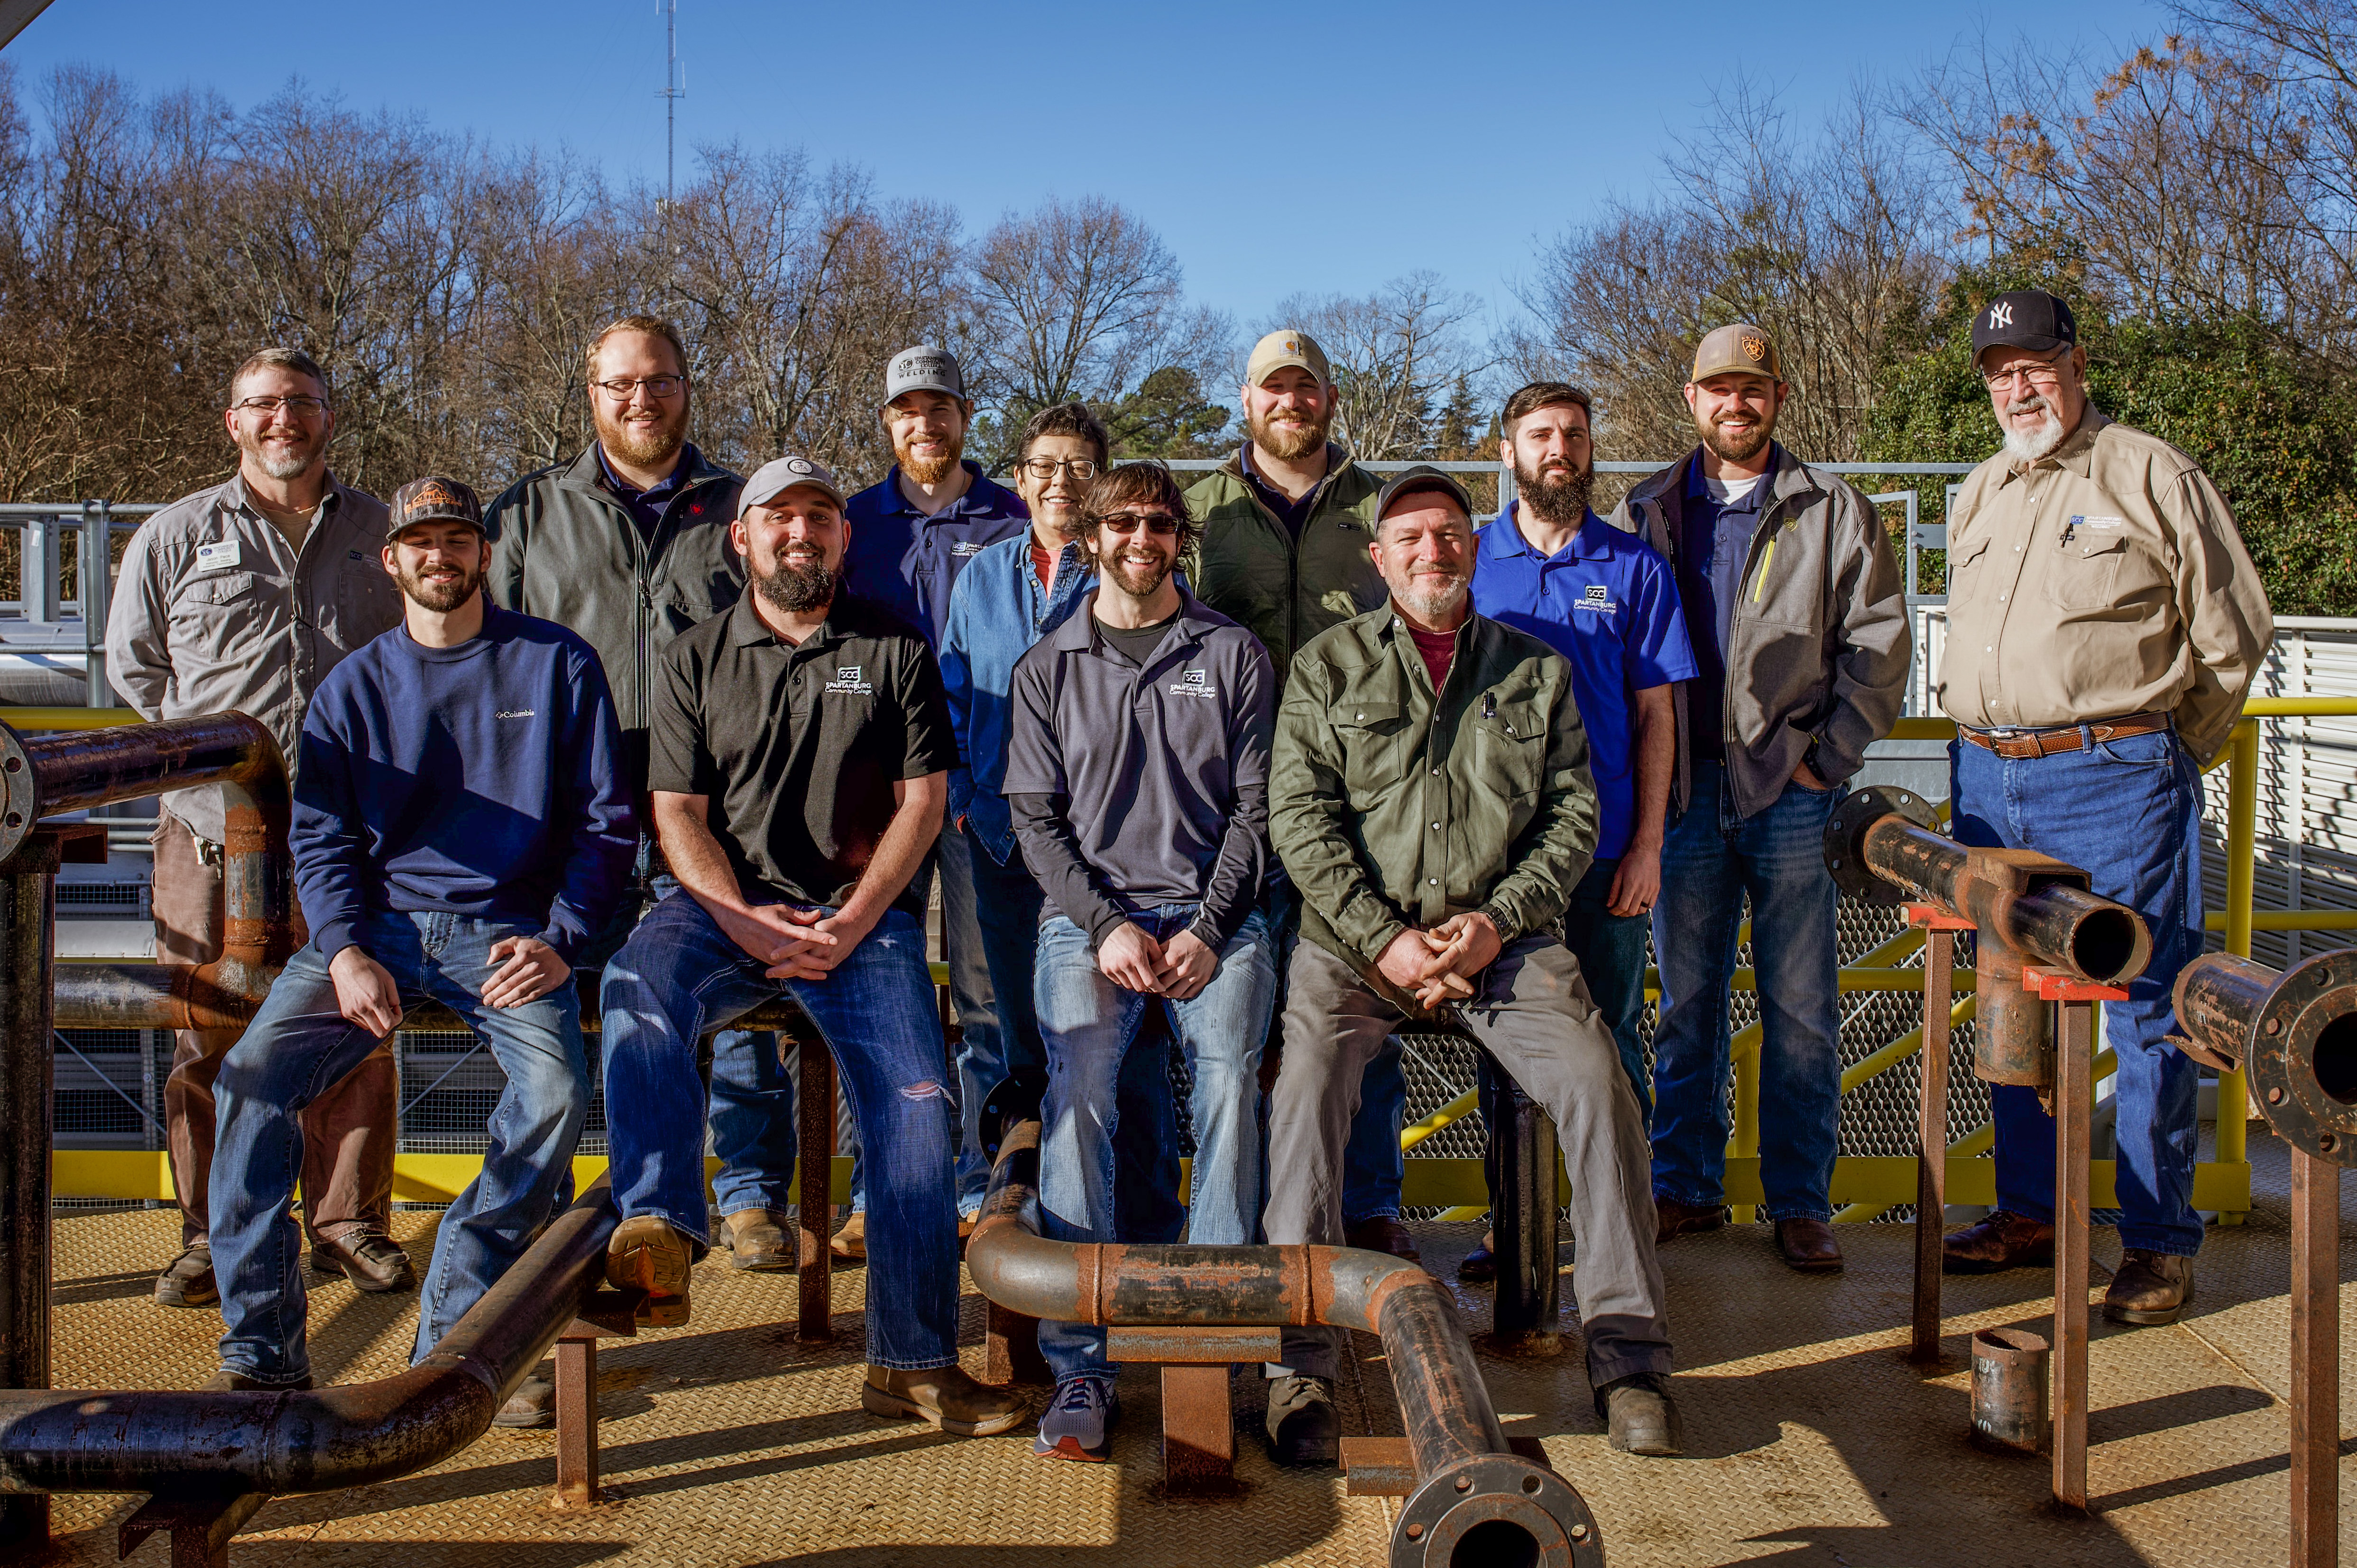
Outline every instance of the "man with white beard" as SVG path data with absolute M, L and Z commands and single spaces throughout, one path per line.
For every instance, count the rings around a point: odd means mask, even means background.
M 335 479 L 326 459 L 335 424 L 325 371 L 301 350 L 268 347 L 252 355 L 231 378 L 225 424 L 240 456 L 235 476 L 158 511 L 134 536 L 120 566 L 109 619 L 106 656 L 112 683 L 146 720 L 243 712 L 267 724 L 292 769 L 311 695 L 344 658 L 402 621 L 403 597 L 377 561 L 388 514 L 383 503 Z M 397 1072 L 389 1047 L 375 1051 L 304 1112 L 306 1157 L 300 1178 L 314 1270 L 344 1273 L 363 1290 L 392 1293 L 414 1286 L 414 1267 L 387 1234 L 396 1131 Z M 219 1300 L 210 1252 L 207 1203 L 215 1140 L 214 1081 L 236 1031 L 179 1031 L 165 1096 L 166 1141 L 183 1219 L 183 1251 L 155 1283 L 156 1301 L 175 1307 L 203 1307 Z M 165 795 L 154 837 L 152 901 L 159 960 L 197 966 L 220 958 L 225 934 L 224 807 L 218 786 Z
M 2037 851 L 2086 870 L 2093 892 L 2136 908 L 2150 928 L 2154 955 L 2125 1002 L 2106 1004 L 2104 1042 L 2116 1055 L 2117 1198 L 2124 1260 L 2106 1292 L 2105 1317 L 2130 1326 L 2174 1323 L 2190 1298 L 2202 1224 L 2190 1207 L 2196 1137 L 2196 1066 L 2170 1044 L 2176 974 L 2204 946 L 2200 853 L 2201 772 L 2226 746 L 2273 630 L 2270 610 L 2226 499 L 2191 457 L 2160 439 L 2115 422 L 2089 403 L 2086 354 L 2066 302 L 2040 290 L 1999 294 L 1975 316 L 1971 341 L 2005 444 L 1962 485 L 1950 518 L 1948 635 L 1939 692 L 1960 738 L 1951 746 L 1953 832 L 1960 843 Z M 1997 1210 L 1944 1242 L 1947 1272 L 1980 1273 L 2052 1264 L 2053 1123 L 2029 1087 L 1998 1084 L 1992 1089 Z

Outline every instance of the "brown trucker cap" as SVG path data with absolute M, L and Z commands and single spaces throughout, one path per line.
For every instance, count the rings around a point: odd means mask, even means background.
M 1697 384 L 1712 376 L 1727 373 L 1758 374 L 1781 381 L 1781 361 L 1772 340 L 1763 329 L 1747 322 L 1720 327 L 1706 334 L 1696 347 L 1689 381 Z

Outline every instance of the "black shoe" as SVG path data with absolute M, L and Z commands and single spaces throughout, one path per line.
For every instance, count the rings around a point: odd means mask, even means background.
M 1275 1460 L 1281 1465 L 1300 1467 L 1330 1466 L 1339 1462 L 1339 1416 L 1333 1402 L 1330 1379 L 1310 1376 L 1287 1376 L 1270 1380 L 1265 1425 Z
M 264 1383 L 222 1368 L 202 1386 L 201 1391 L 307 1391 L 314 1388 L 314 1380 L 307 1375 L 295 1383 Z
M 361 1291 L 376 1294 L 408 1292 L 417 1287 L 417 1276 L 414 1265 L 400 1246 L 380 1231 L 356 1231 L 339 1239 L 316 1238 L 311 1248 L 309 1266 L 314 1273 L 326 1275 L 344 1274 Z
M 499 1410 L 492 1420 L 495 1426 L 512 1429 L 545 1429 L 555 1425 L 554 1365 L 552 1359 L 540 1362 Z
M 156 1282 L 153 1297 L 160 1305 L 172 1307 L 197 1308 L 217 1305 L 220 1297 L 207 1241 L 199 1241 L 186 1248 Z
M 1345 1229 L 1345 1245 L 1353 1249 L 1382 1252 L 1413 1262 L 1420 1262 L 1420 1251 L 1413 1235 L 1395 1216 L 1380 1216 L 1361 1221 Z
M 1613 1380 L 1595 1391 L 1596 1410 L 1608 1425 L 1610 1448 L 1646 1456 L 1671 1456 L 1683 1453 L 1681 1422 L 1659 1373 L 1639 1373 Z
M 1497 1272 L 1497 1262 L 1493 1246 L 1495 1234 L 1486 1232 L 1481 1241 L 1461 1260 L 1457 1269 L 1458 1278 L 1468 1283 L 1494 1283 Z

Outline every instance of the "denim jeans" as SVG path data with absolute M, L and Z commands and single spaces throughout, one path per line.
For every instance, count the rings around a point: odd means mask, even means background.
M 1614 859 L 1594 861 L 1572 893 L 1565 916 L 1565 943 L 1577 961 L 1591 996 L 1613 1035 L 1624 1069 L 1648 1121 L 1652 1110 L 1652 1087 L 1645 1066 L 1641 1031 L 1648 928 L 1645 915 L 1616 916 L 1609 909 L 1609 890 L 1621 861 Z
M 2173 732 L 2120 739 L 2033 760 L 2008 760 L 1961 741 L 1951 744 L 1953 833 L 1959 843 L 2024 849 L 2052 856 L 2089 873 L 2092 892 L 2129 906 L 2146 918 L 2153 942 L 2152 959 L 2124 1003 L 2104 1003 L 2103 1045 L 2116 1052 L 2116 1188 L 2123 1246 L 2191 1257 L 2202 1242 L 2202 1225 L 2190 1205 L 2196 1151 L 2198 1069 L 2168 1041 L 2175 1027 L 2171 992 L 2179 971 L 2202 950 L 2204 916 L 2200 861 L 2201 778 Z M 2028 1087 L 1992 1086 L 1998 1207 L 2034 1219 L 2051 1221 L 2054 1203 L 2054 1124 Z
M 957 1170 L 960 1209 L 968 1216 L 978 1212 L 990 1171 L 983 1147 L 981 1121 L 985 1099 L 1001 1082 L 1019 1072 L 1045 1073 L 1046 1056 L 1033 995 L 1035 962 L 1044 896 L 1016 851 L 1007 865 L 1001 865 L 976 838 L 953 825 L 945 826 L 941 841 L 944 933 L 961 1039 L 955 1050 L 959 1107 Z
M 1123 1126 L 1116 1093 L 1125 1059 L 1154 998 L 1118 986 L 1099 971 L 1087 934 L 1060 914 L 1041 927 L 1035 993 L 1050 1071 L 1040 1153 L 1041 1233 L 1055 1240 L 1085 1242 L 1160 1240 L 1125 1232 L 1114 1197 L 1124 1174 L 1117 1150 L 1139 1133 Z M 1254 912 L 1225 946 L 1211 980 L 1194 998 L 1160 1002 L 1193 1073 L 1191 1102 L 1196 1145 L 1188 1208 L 1188 1240 L 1195 1245 L 1242 1245 L 1252 1241 L 1261 1208 L 1257 1069 L 1277 986 L 1273 949 L 1263 917 Z M 1042 1321 L 1039 1348 L 1060 1380 L 1082 1374 L 1112 1379 L 1102 1326 Z M 1197 912 L 1193 905 L 1173 905 L 1139 917 L 1137 923 L 1160 940 L 1184 929 Z
M 838 1066 L 841 1090 L 861 1131 L 869 1190 L 867 1359 L 871 1365 L 907 1369 L 949 1366 L 956 1362 L 957 1237 L 943 1043 L 918 919 L 891 909 L 824 980 L 776 982 L 729 938 L 689 894 L 668 897 L 644 918 L 606 970 L 601 988 L 609 1154 L 615 1198 L 624 1217 L 656 1214 L 701 1244 L 710 1241 L 703 1161 L 705 1101 L 694 1061 L 697 1037 L 781 992 L 791 996 L 824 1039 Z
M 1768 1219 L 1831 1218 L 1829 1189 L 1837 1148 L 1840 1080 L 1835 887 L 1824 865 L 1823 833 L 1839 790 L 1815 791 L 1790 783 L 1773 804 L 1750 818 L 1736 818 L 1718 763 L 1705 761 L 1693 767 L 1691 803 L 1668 827 L 1652 929 L 1662 980 L 1660 1023 L 1656 1032 L 1652 1180 L 1656 1197 L 1698 1206 L 1723 1204 L 1726 1150 L 1731 1129 L 1727 1098 L 1730 1047 L 1729 986 L 1747 894 L 1762 1035 L 1759 1099 L 1760 1169 Z
M 431 1000 L 446 1004 L 485 1042 L 507 1079 L 487 1125 L 490 1141 L 481 1173 L 444 1214 L 423 1292 L 413 1359 L 421 1359 L 518 1258 L 571 1190 L 571 1161 L 590 1099 L 576 989 L 568 982 L 531 1004 L 499 1010 L 481 1005 L 479 993 L 493 972 L 487 951 L 499 940 L 537 931 L 447 913 L 377 913 L 367 917 L 360 946 L 393 977 L 404 1010 Z M 220 1127 L 210 1185 L 211 1245 L 224 1326 L 220 1353 L 223 1367 L 264 1384 L 292 1384 L 309 1375 L 300 1230 L 289 1214 L 292 1188 L 305 1153 L 298 1113 L 377 1049 L 378 1038 L 340 1015 L 328 956 L 307 944 L 288 961 L 242 1038 L 225 1058 L 216 1088 Z

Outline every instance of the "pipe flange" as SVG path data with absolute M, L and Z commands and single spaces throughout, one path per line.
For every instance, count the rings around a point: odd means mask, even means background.
M 33 829 L 38 815 L 37 783 L 33 768 L 19 735 L 14 728 L 0 723 L 0 863 L 15 855 Z
M 2317 955 L 2286 972 L 2254 1020 L 2246 1058 L 2253 1095 L 2273 1130 L 2291 1147 L 2344 1167 L 2357 1168 L 2357 950 L 2341 949 Z
M 1851 793 L 1835 805 L 1824 832 L 1825 865 L 1842 894 L 1853 899 L 1879 906 L 1896 906 L 1908 901 L 1909 894 L 1874 873 L 1865 863 L 1862 845 L 1867 828 L 1892 812 L 1929 832 L 1940 832 L 1937 811 L 1932 803 L 1911 791 L 1889 785 L 1868 785 Z
M 1425 1479 L 1404 1503 L 1393 1537 L 1390 1568 L 1451 1568 L 1452 1564 L 1500 1562 L 1530 1563 L 1535 1568 L 1603 1568 L 1605 1557 L 1600 1533 L 1583 1498 L 1566 1480 L 1551 1470 L 1513 1455 L 1491 1453 L 1458 1462 Z

